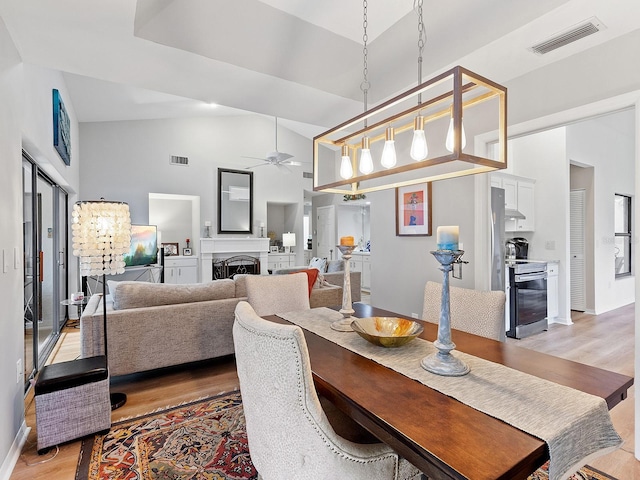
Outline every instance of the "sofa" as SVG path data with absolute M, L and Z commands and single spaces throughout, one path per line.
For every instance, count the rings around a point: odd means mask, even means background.
M 108 359 L 110 375 L 117 376 L 220 357 L 234 353 L 232 333 L 236 304 L 242 300 L 247 300 L 245 275 L 237 275 L 232 279 L 215 280 L 207 283 L 177 285 L 134 281 L 108 281 L 109 293 L 106 298 L 108 334 Z M 81 358 L 104 354 L 102 294 L 91 295 L 80 319 L 81 341 Z M 311 290 L 310 303 L 312 307 L 341 305 L 342 299 L 342 287 L 333 285 L 318 285 Z

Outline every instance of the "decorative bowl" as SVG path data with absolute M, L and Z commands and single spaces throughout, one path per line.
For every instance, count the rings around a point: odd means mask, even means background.
M 394 317 L 369 317 L 355 319 L 351 324 L 352 329 L 365 339 L 370 342 L 376 345 L 386 347 L 399 347 L 406 344 L 418 336 L 424 329 L 420 323 L 406 319 Z

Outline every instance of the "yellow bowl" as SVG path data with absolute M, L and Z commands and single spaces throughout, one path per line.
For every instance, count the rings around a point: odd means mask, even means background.
M 385 347 L 399 347 L 406 344 L 423 332 L 424 328 L 420 323 L 401 318 L 393 317 L 368 317 L 355 319 L 351 324 L 352 329 L 365 339 L 373 344 Z

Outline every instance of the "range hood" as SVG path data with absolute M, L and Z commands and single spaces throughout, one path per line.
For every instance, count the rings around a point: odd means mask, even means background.
M 519 211 L 515 209 L 505 209 L 505 219 L 509 220 L 514 219 L 524 219 L 526 218 L 524 214 L 523 214 Z

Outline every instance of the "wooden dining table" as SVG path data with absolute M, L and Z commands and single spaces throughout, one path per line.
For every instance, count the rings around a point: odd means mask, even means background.
M 308 331 L 304 330 L 317 392 L 330 400 L 342 411 L 421 470 L 431 479 L 470 479 L 477 480 L 500 479 L 510 480 L 525 479 L 549 459 L 549 449 L 544 441 L 464 404 L 429 387 Z M 610 409 L 625 399 L 633 381 L 631 377 L 463 332 L 452 330 L 452 339 L 459 351 L 559 384 L 603 398 Z M 360 303 L 354 303 L 355 317 L 387 316 L 408 317 Z M 437 324 L 422 322 L 424 330 L 420 337 L 431 342 L 437 339 Z M 290 323 L 277 316 L 267 316 L 270 321 Z

